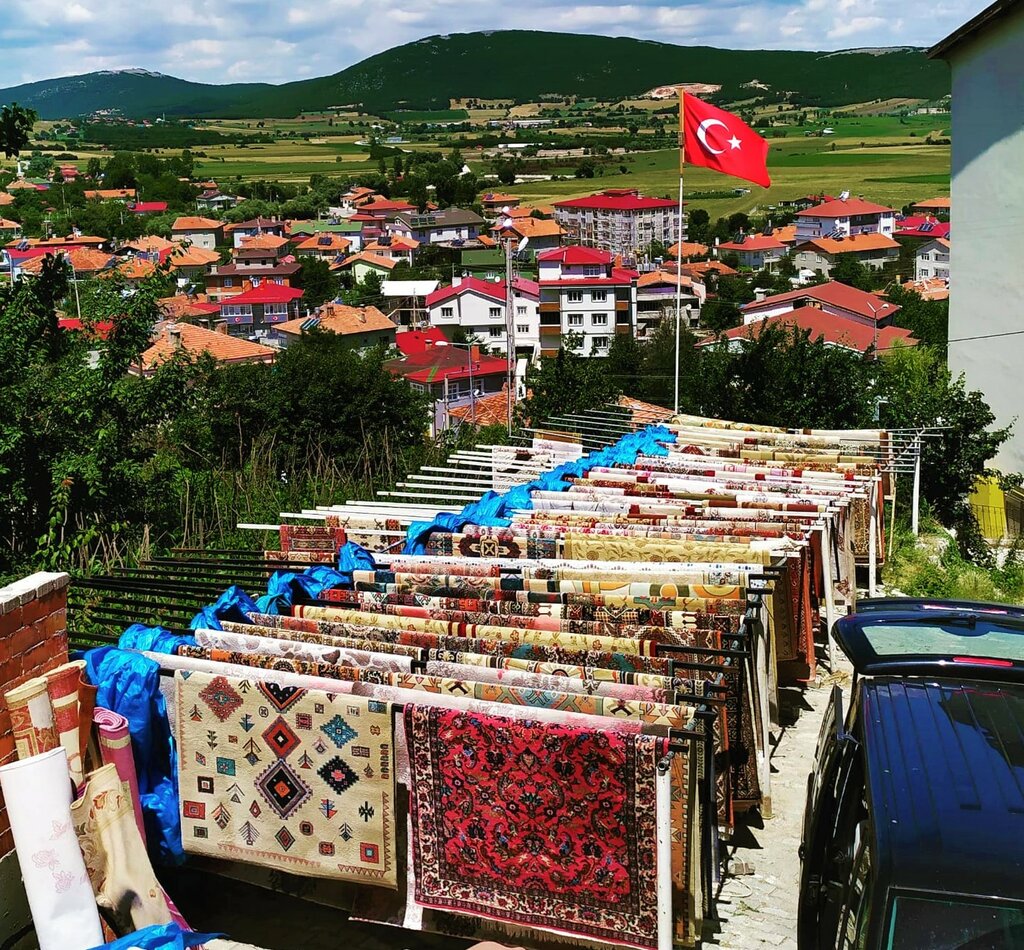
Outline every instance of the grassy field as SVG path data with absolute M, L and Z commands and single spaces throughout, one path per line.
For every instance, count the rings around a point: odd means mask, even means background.
M 726 198 L 693 200 L 691 208 L 703 207 L 714 217 L 771 206 L 777 201 L 824 191 L 835 195 L 844 190 L 896 207 L 949 191 L 950 151 L 948 145 L 926 145 L 926 138 L 947 138 L 950 122 L 948 114 L 899 117 L 865 113 L 873 104 L 867 103 L 843 116 L 831 116 L 803 127 L 788 126 L 785 138 L 770 137 L 769 168 L 774 183 L 769 190 L 749 185 L 749 191 Z M 332 126 L 324 113 L 291 120 L 268 119 L 260 130 L 252 120 L 210 120 L 202 125 L 223 132 L 260 131 L 283 136 L 268 145 L 217 145 L 196 149 L 196 175 L 226 182 L 264 178 L 301 184 L 313 174 L 356 176 L 376 169 L 359 135 L 348 128 L 348 119 L 334 119 Z M 604 174 L 596 178 L 524 183 L 507 189 L 537 203 L 588 194 L 605 187 L 634 187 L 649 195 L 675 196 L 678 179 L 677 152 L 673 149 L 629 153 L 601 166 Z M 690 165 L 685 170 L 685 189 L 690 192 L 729 191 L 745 184 Z M 490 159 L 470 159 L 470 165 L 480 176 L 490 174 Z M 441 148 L 435 140 L 400 146 L 405 151 Z M 107 155 L 91 149 L 73 148 L 81 168 L 93 154 Z M 550 174 L 551 167 L 526 161 L 523 173 Z M 833 128 L 834 136 L 805 136 L 805 129 Z M 486 108 L 471 110 L 471 114 L 496 112 L 495 102 L 478 103 Z M 456 99 L 451 110 L 440 110 L 432 115 L 464 114 Z M 556 169 L 561 176 L 572 175 L 571 167 Z M 585 129 L 590 136 L 611 130 Z M 426 117 L 427 113 L 401 113 L 407 116 Z M 364 116 L 358 120 L 364 124 L 374 119 Z

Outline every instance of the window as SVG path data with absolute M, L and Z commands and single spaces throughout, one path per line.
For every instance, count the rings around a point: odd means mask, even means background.
M 493 319 L 497 319 L 501 317 L 502 313 L 501 308 L 497 307 L 490 307 L 489 310 L 489 317 Z
M 888 927 L 888 950 L 926 946 L 984 947 L 1010 950 L 1018 945 L 1024 924 L 1024 907 L 1018 904 L 947 899 L 936 897 L 898 896 L 895 901 L 892 917 Z
M 454 307 L 441 307 L 441 316 L 444 318 L 449 318 L 454 316 Z
M 606 336 L 593 337 L 593 350 L 604 350 L 609 348 L 609 338 Z
M 525 316 L 527 312 L 527 308 L 524 306 L 517 306 L 517 316 Z
M 608 315 L 604 313 L 596 313 L 591 315 L 591 322 L 594 327 L 606 327 L 608 324 Z
M 523 335 L 529 334 L 530 328 L 528 324 L 516 324 L 516 333 Z
M 584 322 L 583 314 L 570 314 L 568 317 L 568 326 L 573 327 L 582 327 Z
M 607 291 L 602 289 L 603 290 L 593 290 L 591 293 L 591 299 L 596 302 L 605 301 L 607 298 Z
M 501 327 L 489 327 L 489 336 L 492 338 L 497 338 L 501 337 L 503 331 Z
M 225 287 L 234 287 L 234 281 L 232 277 L 224 278 L 223 285 Z
M 582 291 L 576 290 L 572 290 L 567 292 L 567 301 L 571 303 L 574 302 L 582 302 L 583 298 L 583 294 Z
M 596 277 L 601 276 L 602 272 L 600 267 L 593 265 L 589 265 L 584 268 L 584 274 L 589 277 Z

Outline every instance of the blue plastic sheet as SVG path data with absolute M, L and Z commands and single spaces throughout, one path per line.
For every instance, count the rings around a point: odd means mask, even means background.
M 343 545 L 339 547 L 338 556 L 338 571 L 343 579 L 342 584 L 333 586 L 350 586 L 352 582 L 352 571 L 357 570 L 373 570 L 376 566 L 375 560 L 370 552 L 354 542 L 348 541 Z
M 102 647 L 85 653 L 86 672 L 90 682 L 98 686 L 96 705 L 117 712 L 128 720 L 148 846 L 151 856 L 156 863 L 175 865 L 183 862 L 174 745 L 164 699 L 159 689 L 159 664 L 140 654 L 112 647 Z
M 91 950 L 131 950 L 136 947 L 142 950 L 187 950 L 224 935 L 215 933 L 196 933 L 182 930 L 178 924 L 172 922 L 164 925 L 153 925 L 97 947 Z
M 212 605 L 204 608 L 193 618 L 190 624 L 191 629 L 221 629 L 220 620 L 226 620 L 236 622 L 249 623 L 248 613 L 259 611 L 256 602 L 240 587 L 233 585 L 225 590 L 218 600 Z
M 158 626 L 150 627 L 137 623 L 127 627 L 120 637 L 118 643 L 118 648 L 169 654 L 176 654 L 178 646 L 185 645 L 196 646 L 196 639 L 190 635 L 178 635 L 165 628 Z
M 267 593 L 256 601 L 258 612 L 268 614 L 279 614 L 287 612 L 290 607 L 297 603 L 308 603 L 316 600 L 324 590 L 345 585 L 350 582 L 351 574 L 348 578 L 340 572 L 324 566 L 316 566 L 308 569 L 300 574 L 292 572 L 275 572 L 268 581 Z
M 567 462 L 529 482 L 513 488 L 501 495 L 490 491 L 478 501 L 468 504 L 458 513 L 442 513 L 429 522 L 414 522 L 408 527 L 404 554 L 423 554 L 430 534 L 435 531 L 457 533 L 467 524 L 504 527 L 511 523 L 510 515 L 514 510 L 532 508 L 531 496 L 533 491 L 564 491 L 569 487 L 565 479 L 584 476 L 592 467 L 632 464 L 639 455 L 667 455 L 669 451 L 663 443 L 675 442 L 675 434 L 663 426 L 650 426 L 642 430 L 625 435 L 615 444 L 581 459 Z

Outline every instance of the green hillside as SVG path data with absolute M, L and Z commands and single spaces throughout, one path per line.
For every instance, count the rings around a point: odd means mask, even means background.
M 273 86 L 264 84 L 204 85 L 138 70 L 95 73 L 0 90 L 0 102 L 16 100 L 37 109 L 43 118 L 66 117 L 114 107 L 131 116 L 178 115 L 237 117 L 285 117 L 354 103 L 374 114 L 397 110 L 447 110 L 450 98 L 473 97 L 529 102 L 554 94 L 613 100 L 639 94 L 657 86 L 685 82 L 721 84 L 720 99 L 733 100 L 757 94 L 793 93 L 802 104 L 833 106 L 893 97 L 936 99 L 950 93 L 950 78 L 945 64 L 928 60 L 920 49 L 906 47 L 886 50 L 830 52 L 722 50 L 710 47 L 684 47 L 638 39 L 526 31 L 495 31 L 430 37 L 380 53 L 331 76 Z M 519 70 L 496 68 L 511 51 L 530 68 Z

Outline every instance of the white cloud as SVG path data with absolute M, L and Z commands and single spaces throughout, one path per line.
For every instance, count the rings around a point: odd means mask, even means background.
M 369 56 L 428 35 L 477 30 L 534 29 L 630 36 L 675 43 L 756 49 L 832 49 L 846 45 L 928 45 L 960 25 L 980 8 L 986 0 L 902 0 L 899 19 L 890 19 L 890 6 L 881 0 L 723 0 L 716 4 L 685 0 L 520 0 L 513 4 L 479 0 L 297 0 L 284 4 L 267 0 L 29 0 L 2 0 L 3 21 L 0 25 L 0 86 L 105 68 L 139 66 L 205 82 L 252 81 L 285 82 L 299 75 L 327 75 Z

